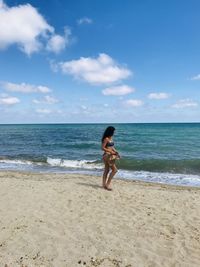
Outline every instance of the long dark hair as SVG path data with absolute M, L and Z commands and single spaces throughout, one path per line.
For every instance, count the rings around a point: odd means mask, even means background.
M 110 127 L 107 127 L 102 137 L 102 141 L 101 139 L 102 143 L 103 143 L 103 142 L 106 137 L 110 137 L 113 136 L 115 129 L 113 126 L 108 126 Z

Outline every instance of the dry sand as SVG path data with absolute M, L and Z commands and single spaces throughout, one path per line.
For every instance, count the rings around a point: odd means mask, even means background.
M 187 267 L 200 266 L 200 189 L 194 188 L 162 185 L 130 181 L 114 180 L 112 193 L 101 188 L 101 177 L 63 174 L 40 174 L 13 172 L 0 172 L 0 266 L 15 267 L 21 266 L 54 267 L 99 266 L 110 267 L 114 266 L 123 267 Z

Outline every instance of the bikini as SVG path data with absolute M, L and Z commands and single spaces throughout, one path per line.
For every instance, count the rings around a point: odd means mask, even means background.
M 112 141 L 108 141 L 107 145 L 106 143 L 106 148 L 109 147 L 113 147 L 114 146 L 114 142 Z
M 108 152 L 104 152 L 103 157 L 103 159 L 107 161 L 111 167 L 115 162 L 116 156 L 114 155 L 110 155 L 112 154 Z M 114 142 L 112 141 L 108 141 L 105 147 L 108 148 L 114 147 Z

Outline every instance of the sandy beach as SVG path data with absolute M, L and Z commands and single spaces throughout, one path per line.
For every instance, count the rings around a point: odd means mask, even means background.
M 200 188 L 195 188 L 154 184 L 132 181 L 114 180 L 112 193 L 101 188 L 101 178 L 99 177 L 70 174 L 52 174 L 9 172 L 0 172 L 0 261 L 0 266 L 15 267 L 21 266 L 26 267 L 38 266 L 53 267 L 98 266 L 143 267 L 173 267 L 187 267 L 200 266 Z

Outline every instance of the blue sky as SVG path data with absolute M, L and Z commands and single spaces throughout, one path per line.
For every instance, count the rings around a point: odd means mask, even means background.
M 199 16 L 200 4 L 199 0 L 171 0 L 167 1 L 129 0 L 124 1 L 104 0 L 58 0 L 40 1 L 0 0 L 0 123 L 44 123 L 137 122 L 198 122 L 200 113 L 200 56 L 199 49 L 200 45 Z

